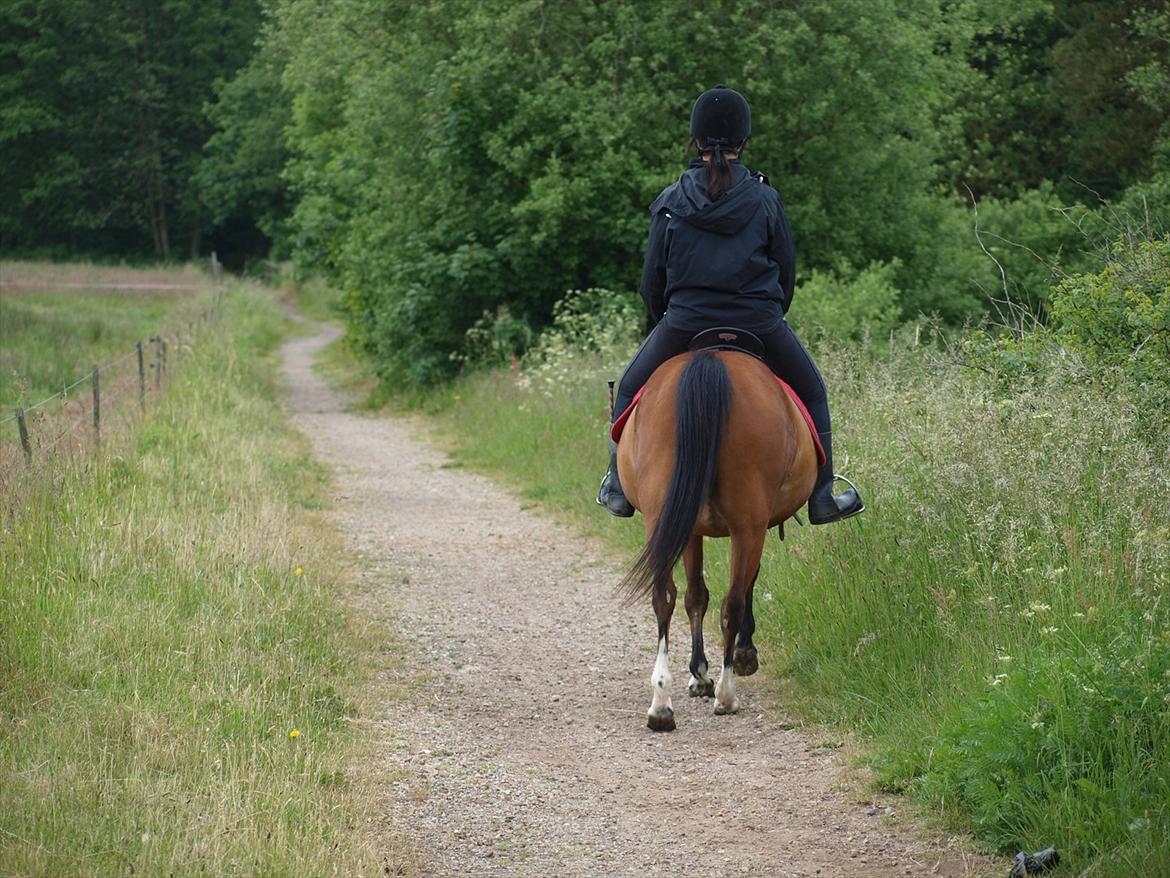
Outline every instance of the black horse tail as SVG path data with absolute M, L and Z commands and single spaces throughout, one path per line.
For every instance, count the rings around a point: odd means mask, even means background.
M 675 564 L 688 544 L 701 509 L 708 498 L 716 475 L 720 445 L 731 398 L 731 385 L 724 363 L 709 350 L 698 354 L 686 364 L 679 378 L 676 390 L 676 443 L 674 467 L 664 503 L 650 538 L 619 588 L 630 604 L 654 590 L 664 590 Z

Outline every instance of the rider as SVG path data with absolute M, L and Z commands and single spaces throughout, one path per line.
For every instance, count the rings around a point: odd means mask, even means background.
M 743 95 L 721 84 L 703 93 L 694 103 L 690 122 L 691 144 L 699 153 L 678 181 L 666 188 L 649 208 L 652 216 L 640 290 L 655 326 L 620 377 L 613 416 L 621 414 L 661 363 L 686 351 L 693 336 L 706 329 L 728 325 L 754 333 L 765 343 L 767 365 L 796 391 L 812 416 L 828 460 L 819 469 L 807 510 L 811 524 L 826 524 L 860 513 L 865 507 L 855 488 L 834 496 L 829 406 L 824 381 L 811 357 L 784 319 L 792 298 L 795 279 L 795 250 L 781 199 L 762 173 L 753 174 L 738 161 L 751 132 L 751 112 Z M 625 497 L 618 479 L 615 444 L 611 443 L 610 464 L 597 498 L 614 516 L 630 517 L 634 510 Z

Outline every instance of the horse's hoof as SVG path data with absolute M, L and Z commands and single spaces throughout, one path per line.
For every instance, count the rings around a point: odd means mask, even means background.
M 661 714 L 648 713 L 647 725 L 650 730 L 657 732 L 667 732 L 675 730 L 676 726 L 673 711 L 668 708 Z
M 758 670 L 758 661 L 757 650 L 753 647 L 745 649 L 743 648 L 736 648 L 733 656 L 733 671 L 738 676 L 750 676 Z
M 729 704 L 723 704 L 716 702 L 714 709 L 714 715 L 731 715 L 737 713 L 739 710 L 739 705 L 738 700 L 734 700 Z
M 688 694 L 692 697 L 714 697 L 714 681 L 694 679 L 688 685 Z

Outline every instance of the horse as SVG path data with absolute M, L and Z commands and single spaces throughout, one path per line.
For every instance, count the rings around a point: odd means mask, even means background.
M 799 405 L 761 360 L 743 351 L 706 349 L 675 356 L 657 369 L 644 387 L 621 432 L 618 448 L 618 474 L 627 499 L 643 516 L 648 541 L 619 588 L 629 603 L 651 595 L 658 631 L 657 655 L 651 678 L 653 696 L 646 723 L 655 732 L 675 729 L 668 650 L 669 628 L 677 594 L 672 570 L 681 555 L 686 577 L 685 606 L 691 629 L 689 696 L 714 696 L 714 714 L 724 715 L 738 712 L 734 675 L 749 676 L 759 668 L 754 635 L 753 594 L 767 531 L 782 524 L 808 502 L 815 480 L 819 453 Z M 704 648 L 703 621 L 710 598 L 702 570 L 703 537 L 731 537 L 730 583 L 720 616 L 724 650 L 718 682 L 712 682 Z

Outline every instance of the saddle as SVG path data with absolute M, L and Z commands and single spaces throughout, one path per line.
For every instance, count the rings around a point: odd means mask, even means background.
M 700 350 L 729 350 L 747 354 L 763 361 L 766 349 L 762 341 L 751 332 L 733 327 L 717 327 L 700 332 L 691 339 L 688 348 L 692 352 Z M 795 403 L 802 416 L 811 435 L 816 452 L 818 466 L 824 465 L 828 460 L 810 413 L 798 394 L 784 381 L 773 373 L 773 377 Z M 619 441 L 627 421 L 638 404 L 645 388 L 643 387 L 637 391 L 629 405 L 614 422 L 611 431 L 611 438 L 615 443 Z

